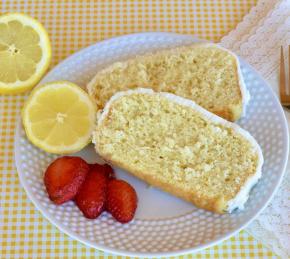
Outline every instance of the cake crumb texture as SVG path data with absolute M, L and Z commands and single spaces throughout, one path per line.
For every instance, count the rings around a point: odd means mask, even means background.
M 241 79 L 238 70 L 238 61 L 234 54 L 213 44 L 196 44 L 184 47 L 160 51 L 155 53 L 137 57 L 123 62 L 117 62 L 102 70 L 97 74 L 88 86 L 88 90 L 95 100 L 98 109 L 102 109 L 111 96 L 117 92 L 140 87 L 147 88 L 151 88 L 155 91 L 172 93 L 185 98 L 191 99 L 204 108 L 228 120 L 233 121 L 239 119 L 242 114 L 243 108 L 241 85 Z
M 253 176 L 256 172 L 259 160 L 258 153 L 251 142 L 232 128 L 212 121 L 197 110 L 171 101 L 160 94 L 152 94 L 136 93 L 122 96 L 113 101 L 108 108 L 107 114 L 99 123 L 94 134 L 94 140 L 97 152 L 105 159 L 153 185 L 193 203 L 199 207 L 216 212 L 223 213 L 227 208 L 227 203 L 236 196 L 249 177 Z

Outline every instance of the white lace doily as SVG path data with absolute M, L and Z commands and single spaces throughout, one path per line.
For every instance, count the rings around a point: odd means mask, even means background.
M 225 47 L 233 51 L 246 60 L 259 71 L 270 84 L 275 92 L 278 93 L 278 78 L 280 51 L 280 45 L 286 46 L 290 45 L 290 0 L 260 0 L 257 4 L 236 28 L 221 40 L 220 44 Z M 261 214 L 246 230 L 264 244 L 272 249 L 277 254 L 283 258 L 290 258 L 290 164 L 288 164 L 286 171 L 285 177 L 277 193 L 269 205 Z M 290 124 L 290 112 L 285 113 Z

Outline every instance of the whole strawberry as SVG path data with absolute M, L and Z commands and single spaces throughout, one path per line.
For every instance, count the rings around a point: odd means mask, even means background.
M 94 166 L 90 166 L 90 170 L 84 183 L 81 187 L 75 199 L 76 204 L 82 212 L 84 216 L 90 219 L 95 219 L 104 211 L 106 199 L 107 186 L 109 178 L 107 173 L 102 165 L 95 164 Z
M 132 220 L 135 214 L 136 209 L 138 200 L 137 195 L 133 187 L 128 183 L 122 180 L 113 179 L 108 182 L 106 210 L 110 212 L 115 219 L 121 223 L 126 223 Z
M 65 156 L 58 158 L 49 165 L 44 175 L 44 181 L 49 198 L 56 204 L 61 204 L 70 200 L 74 198 L 78 191 L 80 187 L 83 183 L 89 170 L 89 165 L 82 159 L 78 157 Z

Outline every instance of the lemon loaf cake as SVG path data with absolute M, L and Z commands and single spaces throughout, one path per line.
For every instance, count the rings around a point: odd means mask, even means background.
M 242 114 L 249 96 L 244 85 L 237 57 L 229 51 L 214 44 L 208 43 L 199 43 L 194 45 L 179 47 L 174 49 L 164 50 L 154 53 L 141 56 L 122 62 L 117 62 L 98 72 L 87 87 L 90 94 L 95 99 L 98 109 L 102 109 L 106 103 L 114 93 L 140 87 L 152 89 L 159 92 L 169 92 L 185 98 L 193 100 L 204 108 L 228 120 L 233 121 L 239 119 Z
M 242 209 L 251 189 L 261 176 L 261 169 L 263 162 L 262 152 L 256 141 L 249 133 L 238 126 L 219 117 L 209 112 L 190 100 L 168 93 L 157 93 L 150 89 L 137 89 L 117 93 L 111 98 L 99 116 L 97 125 L 93 135 L 96 151 L 107 161 L 126 170 L 151 185 L 157 187 L 186 200 L 201 208 L 219 213 L 231 212 L 236 208 Z

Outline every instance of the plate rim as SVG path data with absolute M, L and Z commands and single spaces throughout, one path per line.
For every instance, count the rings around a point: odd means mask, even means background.
M 19 173 L 21 166 L 19 163 L 20 151 L 17 147 L 20 143 L 20 132 L 22 123 L 20 113 L 18 116 L 14 137 L 14 159 L 19 179 L 21 184 L 27 195 L 34 205 L 49 222 L 55 226 L 61 231 L 72 238 L 88 246 L 105 252 L 126 256 L 145 257 L 149 258 L 167 256 L 176 256 L 191 253 L 195 253 L 199 251 L 218 244 L 231 237 L 245 228 L 254 220 L 258 217 L 258 216 L 268 205 L 277 191 L 284 177 L 285 171 L 287 165 L 289 150 L 289 134 L 288 125 L 284 111 L 274 91 L 257 70 L 253 68 L 250 64 L 239 57 L 242 61 L 248 65 L 252 70 L 256 72 L 259 77 L 268 88 L 271 93 L 279 104 L 279 109 L 283 118 L 283 125 L 282 130 L 286 131 L 285 139 L 286 137 L 286 151 L 283 158 L 281 175 L 270 196 L 261 208 L 245 223 L 238 228 L 227 233 L 202 245 L 197 246 L 193 248 L 182 249 L 170 252 L 154 252 L 150 253 L 146 252 L 134 252 L 122 249 L 117 249 L 98 244 L 78 235 L 60 222 L 51 216 L 32 194 L 27 190 L 29 189 L 23 175 Z M 48 76 L 61 65 L 69 60 L 81 55 L 85 52 L 98 46 L 105 44 L 114 40 L 119 40 L 123 38 L 128 38 L 132 37 L 150 35 L 163 36 L 167 35 L 172 36 L 188 37 L 194 40 L 198 39 L 195 35 L 183 34 L 167 32 L 142 32 L 140 33 L 135 33 L 112 37 L 92 44 L 77 51 L 64 59 L 51 69 L 49 71 L 41 80 L 36 87 Z

